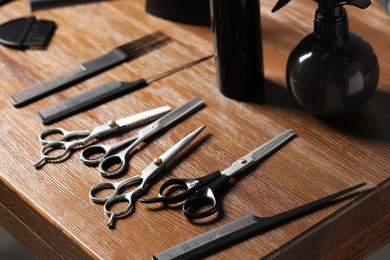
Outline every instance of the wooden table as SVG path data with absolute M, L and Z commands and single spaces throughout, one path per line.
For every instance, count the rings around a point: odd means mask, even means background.
M 311 32 L 315 4 L 310 1 L 296 0 L 277 13 L 271 15 L 270 11 L 276 1 L 261 1 L 263 46 L 266 87 L 255 102 L 240 102 L 224 97 L 217 88 L 214 61 L 210 60 L 154 83 L 150 86 L 53 125 L 71 130 L 88 129 L 104 122 L 163 105 L 177 107 L 195 96 L 203 97 L 207 106 L 147 143 L 132 156 L 130 171 L 121 180 L 139 172 L 157 156 L 200 125 L 205 124 L 207 129 L 169 168 L 146 192 L 149 197 L 156 194 L 158 186 L 169 177 L 196 177 L 228 166 L 235 160 L 276 135 L 291 127 L 299 136 L 259 165 L 237 178 L 223 202 L 223 212 L 215 221 L 196 223 L 188 221 L 177 208 L 161 209 L 138 203 L 131 215 L 118 221 L 114 230 L 108 229 L 102 206 L 89 202 L 88 191 L 94 185 L 105 180 L 95 168 L 85 166 L 79 159 L 79 150 L 61 163 L 48 163 L 38 170 L 32 164 L 38 159 L 41 146 L 37 138 L 39 133 L 48 127 L 41 124 L 36 112 L 52 104 L 113 79 L 128 81 L 141 77 L 148 77 L 213 51 L 212 36 L 209 28 L 177 24 L 146 14 L 142 0 L 104 2 L 38 11 L 34 13 L 38 18 L 55 20 L 58 28 L 47 51 L 19 51 L 0 46 L 1 84 L 2 94 L 0 100 L 1 117 L 0 140 L 1 149 L 0 176 L 0 224 L 37 255 L 48 259 L 63 258 L 145 259 L 182 241 L 248 214 L 264 216 L 273 215 L 362 182 L 368 182 L 360 193 L 343 201 L 227 248 L 215 254 L 217 258 L 243 259 L 274 258 L 303 259 L 364 257 L 390 241 L 389 231 L 390 215 L 390 59 L 388 50 L 390 45 L 390 17 L 375 3 L 365 11 L 348 7 L 350 28 L 370 42 L 378 54 L 381 72 L 378 89 L 374 96 L 356 115 L 341 119 L 325 119 L 314 117 L 298 107 L 286 91 L 285 70 L 288 54 L 303 36 Z M 122 44 L 160 29 L 174 39 L 169 45 L 40 101 L 19 109 L 13 108 L 8 96 L 15 91 L 35 82 L 65 72 Z M 1 7 L 0 22 L 31 14 L 25 1 L 15 1 Z M 104 141 L 110 144 L 135 133 L 131 131 Z

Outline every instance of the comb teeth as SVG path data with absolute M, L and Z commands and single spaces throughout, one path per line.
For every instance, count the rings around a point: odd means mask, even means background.
M 121 82 L 114 80 L 110 82 L 92 90 L 91 91 L 87 91 L 79 95 L 65 100 L 59 103 L 53 105 L 49 107 L 38 112 L 38 114 L 44 124 L 50 124 L 68 115 L 72 115 L 74 113 L 78 112 L 80 109 L 85 108 L 91 105 L 90 103 L 94 100 L 100 96 L 104 95 L 107 90 L 114 88 L 121 87 Z
M 20 107 L 28 104 L 60 90 L 64 89 L 114 67 L 127 61 L 132 60 L 164 44 L 169 42 L 169 38 L 161 32 L 157 32 L 150 35 L 145 36 L 139 39 L 113 49 L 113 50 L 95 59 L 79 65 L 77 69 L 66 74 L 50 79 L 38 82 L 35 84 L 13 94 L 10 97 L 11 101 L 15 107 Z M 41 25 L 38 31 L 45 27 Z M 1 26 L 0 28 L 0 36 L 1 34 Z
M 170 42 L 171 41 L 169 37 L 162 32 L 158 31 L 148 35 L 147 35 L 138 39 L 118 47 L 116 47 L 127 55 L 129 59 L 134 59 L 154 49 L 162 46 Z
M 53 35 L 56 28 L 56 24 L 54 22 L 46 20 L 36 20 L 32 25 L 22 44 L 23 46 L 28 47 L 35 47 L 46 48 L 49 43 Z
M 85 70 L 81 67 L 79 67 L 73 71 L 57 77 L 41 81 L 29 86 L 28 88 L 22 89 L 16 92 L 10 96 L 11 101 L 15 106 L 19 106 L 23 105 L 27 102 L 30 102 L 30 99 L 37 97 L 37 98 L 44 93 L 50 93 L 51 89 L 54 91 L 57 86 L 60 86 L 65 84 L 71 80 L 77 77 L 77 75 L 83 72 Z

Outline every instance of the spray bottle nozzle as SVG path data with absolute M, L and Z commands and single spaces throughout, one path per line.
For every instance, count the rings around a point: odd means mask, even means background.
M 351 5 L 363 9 L 367 8 L 371 4 L 371 0 L 315 0 L 318 4 L 318 9 L 316 10 L 314 22 L 314 36 L 317 42 L 322 45 L 338 47 L 343 45 L 348 39 L 348 22 L 346 10 L 343 7 L 343 5 Z M 275 6 L 272 10 L 272 13 L 280 9 L 290 2 L 292 0 L 278 0 Z
M 272 12 L 275 12 L 283 7 L 288 4 L 291 0 L 279 0 L 274 7 L 273 6 Z

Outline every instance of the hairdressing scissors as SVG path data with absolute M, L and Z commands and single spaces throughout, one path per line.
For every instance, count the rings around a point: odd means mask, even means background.
M 165 114 L 172 109 L 168 106 L 161 107 L 116 120 L 111 120 L 106 123 L 100 125 L 91 130 L 68 131 L 61 128 L 51 128 L 44 131 L 39 135 L 40 142 L 44 145 L 41 150 L 41 157 L 34 165 L 36 167 L 40 166 L 43 161 L 52 161 L 60 159 L 66 156 L 70 152 L 72 148 L 79 146 L 87 146 L 93 139 L 97 139 L 114 132 L 120 131 L 125 128 L 134 127 L 141 124 L 149 122 Z M 59 139 L 49 141 L 50 136 L 53 138 L 60 135 Z
M 88 147 L 81 152 L 81 159 L 88 164 L 94 164 L 99 163 L 99 170 L 103 176 L 113 176 L 123 172 L 129 161 L 128 155 L 136 146 L 148 138 L 167 127 L 169 125 L 178 120 L 202 104 L 203 100 L 198 97 L 196 97 L 175 110 L 169 113 L 157 120 L 140 130 L 138 134 L 132 137 L 128 141 L 132 143 L 123 150 L 115 154 L 111 155 L 112 146 L 95 145 Z M 124 145 L 120 143 L 114 145 L 115 147 Z
M 99 203 L 104 203 L 104 210 L 107 215 L 109 215 L 109 220 L 107 224 L 111 229 L 114 224 L 115 218 L 118 218 L 127 214 L 133 209 L 134 203 L 133 199 L 145 189 L 148 182 L 152 179 L 165 168 L 167 163 L 172 159 L 192 141 L 206 126 L 201 126 L 190 134 L 177 143 L 147 166 L 140 174 L 119 182 L 104 182 L 96 185 L 91 189 L 89 195 L 92 202 Z M 122 188 L 138 182 L 142 182 L 139 186 L 130 192 L 123 194 L 119 194 Z M 96 196 L 98 193 L 106 189 L 109 190 L 114 190 L 110 196 L 104 198 L 100 198 Z M 119 204 L 124 201 L 127 201 L 127 206 L 121 210 L 117 211 L 110 210 L 117 204 Z
M 185 216 L 192 219 L 204 218 L 217 212 L 220 202 L 219 196 L 220 198 L 223 189 L 229 182 L 233 175 L 243 171 L 257 162 L 274 152 L 293 138 L 295 134 L 292 130 L 288 130 L 281 134 L 280 134 L 269 141 L 238 160 L 232 163 L 230 167 L 222 171 L 217 171 L 197 179 L 171 179 L 167 181 L 160 187 L 159 194 L 154 198 L 140 200 L 144 203 L 151 203 L 162 202 L 166 204 L 174 204 L 186 200 L 182 206 L 182 210 Z M 176 190 L 175 195 L 170 195 L 170 191 Z M 177 190 L 185 190 L 181 192 Z

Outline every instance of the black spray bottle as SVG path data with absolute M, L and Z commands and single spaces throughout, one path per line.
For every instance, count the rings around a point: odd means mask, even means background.
M 377 58 L 373 49 L 367 41 L 349 30 L 348 25 L 347 13 L 343 5 L 352 5 L 362 9 L 366 8 L 371 4 L 370 0 L 317 0 L 318 4 L 314 21 L 314 32 L 305 37 L 296 47 L 289 56 L 286 74 L 287 85 L 292 95 L 300 105 L 314 115 L 325 116 L 341 116 L 353 113 L 373 95 L 377 87 L 379 76 L 379 67 Z M 272 11 L 277 11 L 291 0 L 280 0 Z

